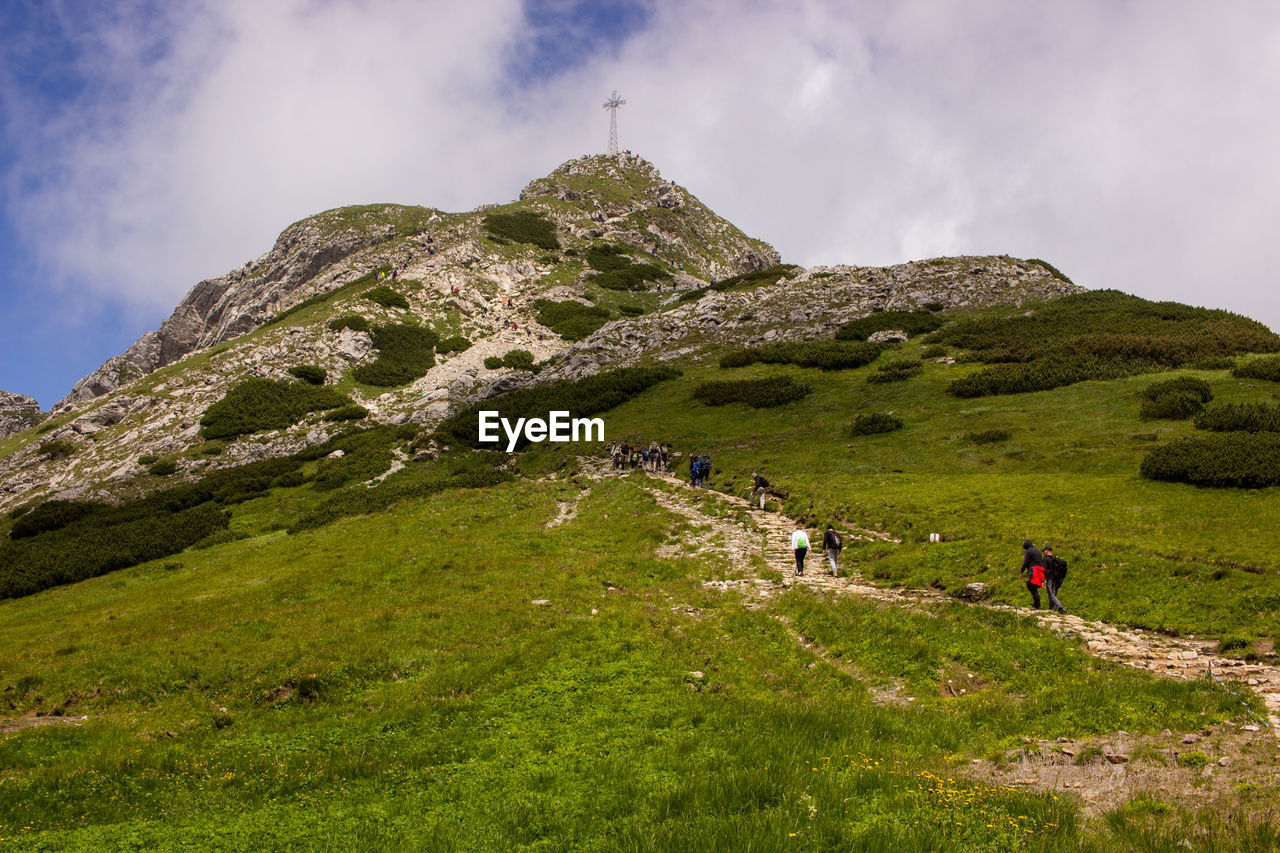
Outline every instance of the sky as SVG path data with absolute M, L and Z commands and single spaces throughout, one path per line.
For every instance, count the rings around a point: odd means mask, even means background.
M 619 140 L 751 235 L 767 240 L 791 263 L 881 265 L 940 255 L 999 254 L 1047 259 L 1081 285 L 1237 311 L 1280 330 L 1275 253 L 1280 215 L 1280 4 L 1267 0 L 1211 4 L 1193 0 L 734 0 L 112 0 L 0 0 L 0 389 L 34 395 L 47 410 L 79 379 L 161 322 L 190 288 L 261 255 L 288 224 L 331 207 L 388 201 L 458 210 L 515 199 L 525 183 L 580 155 L 605 151 L 609 122 L 601 104 L 615 88 L 628 102 L 618 113 Z

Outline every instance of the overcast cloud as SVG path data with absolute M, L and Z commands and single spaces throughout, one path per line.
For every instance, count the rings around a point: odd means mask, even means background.
M 1237 310 L 1280 328 L 1271 252 L 1280 209 L 1280 7 L 1273 2 L 906 2 L 656 3 L 629 19 L 627 38 L 563 32 L 564 55 L 556 55 L 557 33 L 533 29 L 516 0 L 477 3 L 320 0 L 231 1 L 202 5 L 122 6 L 111 20 L 93 19 L 76 51 L 98 82 L 50 112 L 22 90 L 7 62 L 6 134 L 16 147 L 9 174 L 9 213 L 40 265 L 41 278 L 85 305 L 117 300 L 134 320 L 153 327 L 191 286 L 264 252 L 286 225 L 313 212 L 345 204 L 390 201 L 460 209 L 514 198 L 525 182 L 580 154 L 604 150 L 608 118 L 599 105 L 614 87 L 629 101 L 619 114 L 620 140 L 749 233 L 772 242 L 790 262 L 880 264 L 945 254 L 1003 253 L 1048 259 L 1082 285 Z

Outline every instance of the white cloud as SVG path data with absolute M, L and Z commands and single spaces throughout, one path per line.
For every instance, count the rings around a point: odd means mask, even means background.
M 1268 252 L 1280 213 L 1280 115 L 1280 7 L 1262 0 L 1214 6 L 1190 2 L 972 3 L 656 3 L 648 27 L 614 52 L 537 83 L 503 80 L 502 69 L 524 35 L 518 3 L 239 1 L 191 11 L 174 23 L 170 55 L 155 64 L 136 61 L 128 24 L 109 30 L 103 72 L 128 96 L 46 126 L 23 167 L 54 177 L 14 201 L 59 280 L 82 282 L 152 310 L 173 304 L 189 286 L 258 254 L 289 221 L 336 205 L 388 200 L 460 209 L 513 197 L 525 181 L 582 152 L 604 149 L 608 120 L 599 103 L 616 86 L 629 101 L 619 114 L 620 138 L 748 232 L 775 243 L 788 260 L 804 263 L 886 263 L 945 253 L 1000 253 L 1044 257 L 1088 287 L 1116 287 L 1143 295 L 1232 308 L 1280 327 Z

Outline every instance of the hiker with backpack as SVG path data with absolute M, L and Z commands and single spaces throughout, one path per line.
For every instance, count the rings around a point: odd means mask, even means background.
M 824 540 L 823 545 L 826 556 L 831 568 L 832 576 L 838 578 L 838 564 L 843 545 L 842 538 L 838 532 L 829 524 L 824 535 Z
M 696 454 L 691 454 L 689 459 L 690 473 L 690 486 L 696 488 L 698 484 L 700 473 L 700 457 Z
M 713 470 L 711 456 L 702 453 L 699 457 L 700 484 L 705 488 L 709 488 L 709 478 Z
M 761 510 L 765 510 L 766 491 L 769 487 L 768 481 L 757 473 L 753 472 L 753 485 L 750 500 L 753 504 L 759 498 L 759 505 Z
M 1053 548 L 1047 545 L 1042 549 L 1045 562 L 1045 589 L 1048 595 L 1050 607 L 1056 609 L 1058 613 L 1066 613 L 1066 609 L 1061 603 L 1057 595 L 1065 578 L 1067 571 L 1067 564 L 1065 560 L 1053 554 Z
M 809 547 L 809 543 L 807 534 L 804 530 L 801 521 L 795 522 L 795 530 L 792 534 L 791 539 L 791 544 L 796 562 L 796 568 L 795 572 L 796 576 L 801 577 L 804 575 L 804 560 Z
M 1027 577 L 1026 586 L 1032 597 L 1034 609 L 1040 609 L 1040 590 L 1045 584 L 1045 561 L 1043 553 L 1032 544 L 1031 540 L 1026 540 L 1023 545 L 1024 553 L 1024 560 L 1020 575 Z

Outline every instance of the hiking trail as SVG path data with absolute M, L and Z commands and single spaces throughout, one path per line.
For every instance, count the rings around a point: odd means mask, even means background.
M 820 543 L 820 531 L 811 532 L 811 547 L 804 576 L 796 577 L 790 538 L 796 520 L 774 510 L 761 510 L 746 499 L 709 489 L 694 489 L 670 471 L 646 471 L 642 486 L 660 506 L 710 531 L 701 550 L 717 550 L 736 565 L 748 570 L 750 576 L 740 580 L 704 581 L 704 587 L 743 592 L 748 607 L 761 610 L 779 592 L 794 585 L 838 595 L 852 595 L 920 612 L 930 612 L 934 603 L 955 602 L 1012 612 L 1062 636 L 1078 636 L 1089 654 L 1167 678 L 1184 680 L 1212 677 L 1230 689 L 1245 686 L 1263 699 L 1268 718 L 1245 726 L 1246 732 L 1268 728 L 1280 738 L 1280 667 L 1273 663 L 1251 662 L 1219 656 L 1216 642 L 1167 636 L 1151 631 L 1117 626 L 1081 617 L 990 602 L 970 602 L 929 589 L 887 588 L 866 584 L 852 560 L 840 566 L 841 576 L 832 577 Z M 580 458 L 583 476 L 595 480 L 626 475 L 612 469 L 611 459 Z M 872 539 L 899 542 L 883 532 L 849 528 L 839 531 L 845 539 Z M 782 574 L 781 583 L 760 576 L 753 557 L 761 556 L 769 570 Z M 706 512 L 699 504 L 709 500 L 719 504 L 722 510 L 738 510 L 721 515 Z

